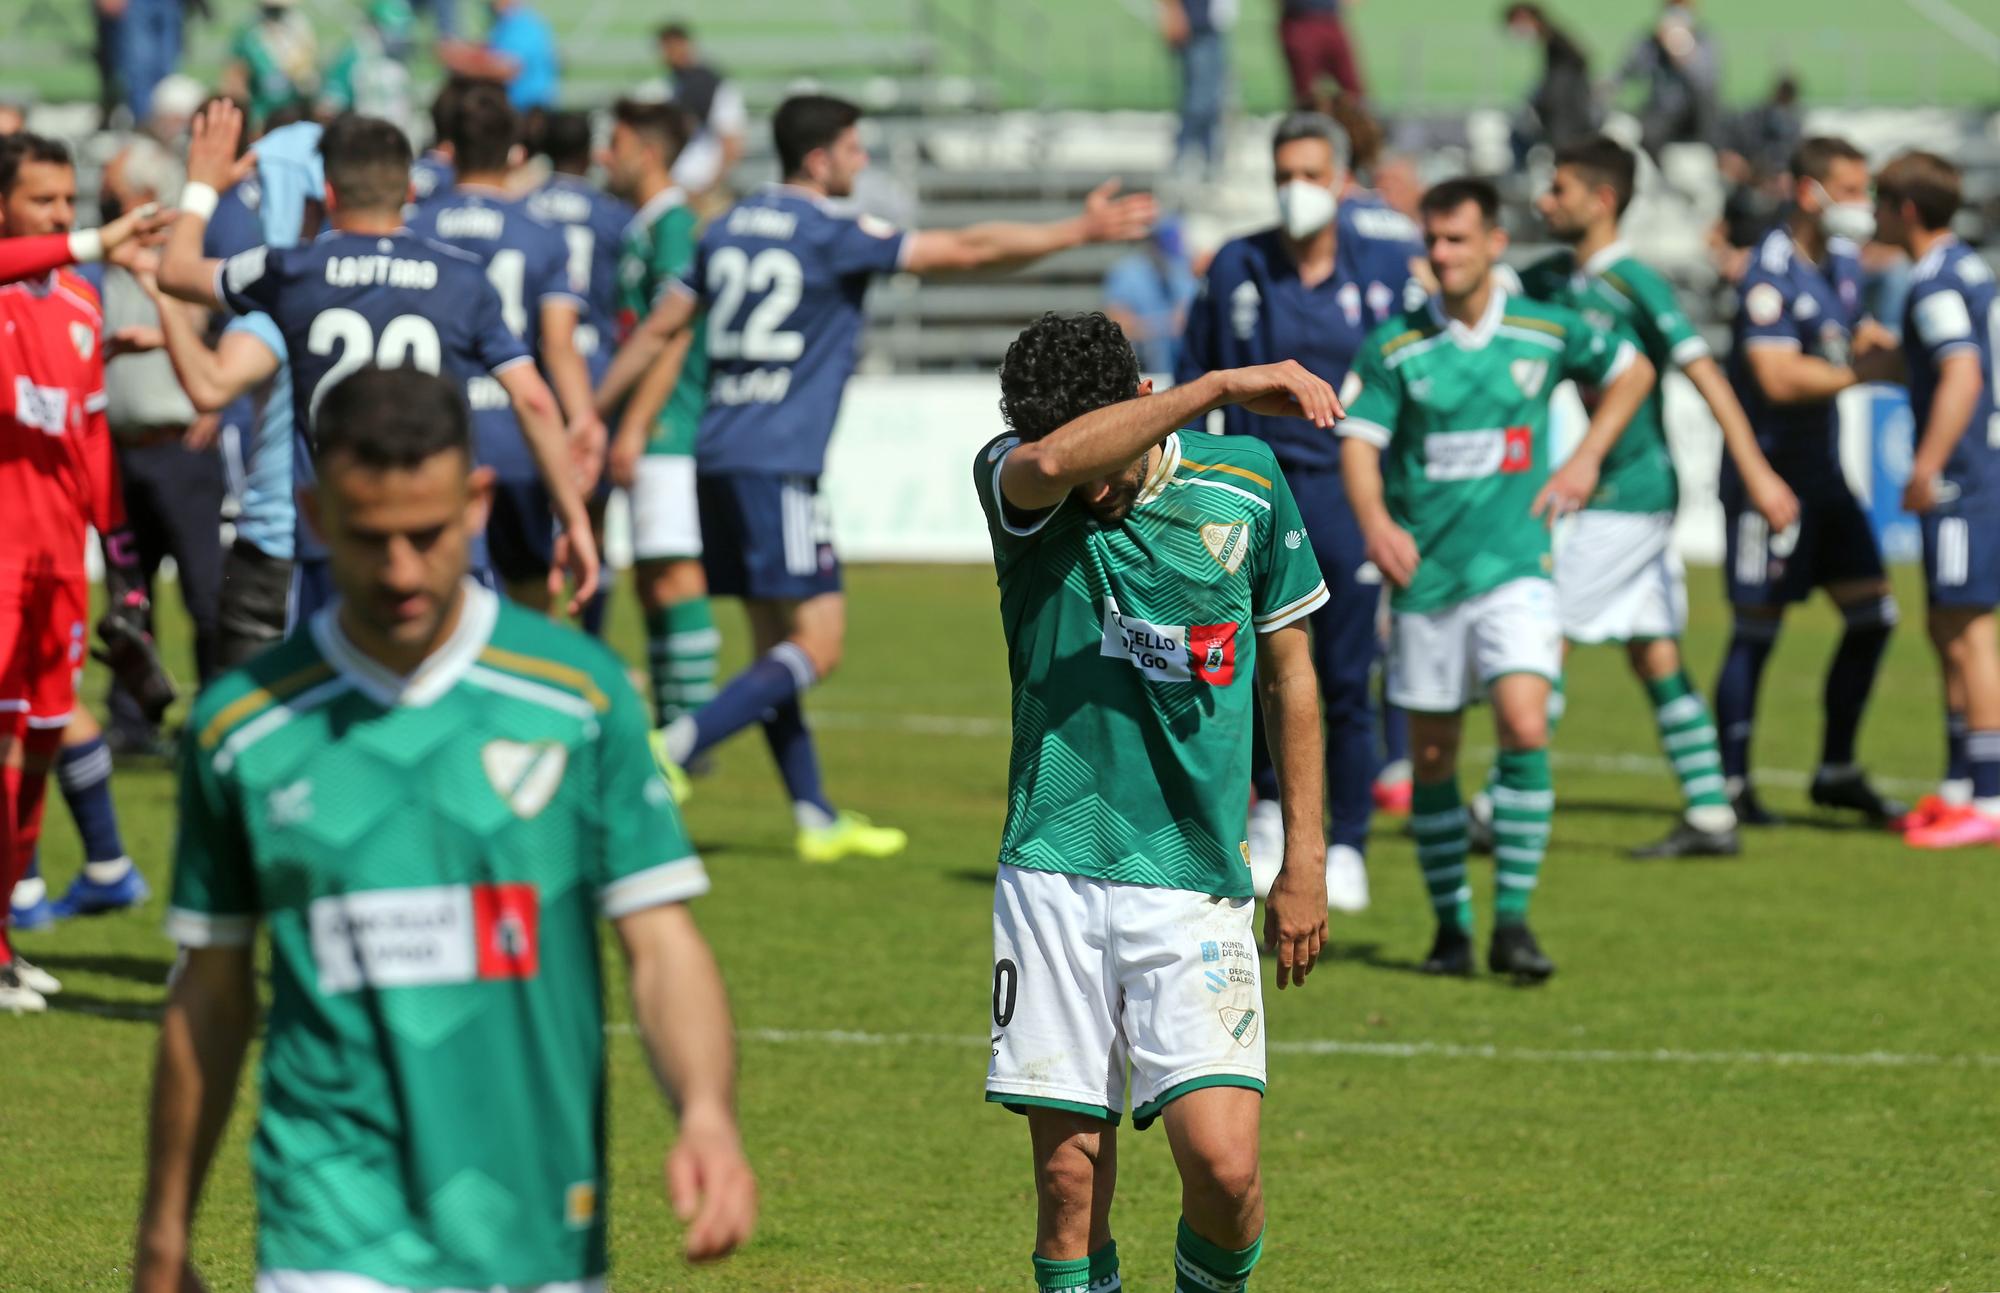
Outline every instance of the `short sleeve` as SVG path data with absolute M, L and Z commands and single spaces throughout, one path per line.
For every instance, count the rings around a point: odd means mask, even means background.
M 1754 264 L 1739 290 L 1739 334 L 1744 344 L 1754 345 L 1776 344 L 1799 348 L 1800 340 L 1792 319 L 1794 292 L 1790 284 Z
M 1270 465 L 1272 477 L 1270 526 L 1252 593 L 1254 627 L 1259 634 L 1271 633 L 1300 621 L 1329 601 L 1329 594 L 1296 501 L 1281 470 L 1274 460 Z
M 671 275 L 661 286 L 656 294 L 656 300 L 671 290 L 702 302 L 706 275 L 706 264 L 709 253 L 709 244 L 705 238 L 695 242 L 684 271 Z M 657 256 L 657 246 L 654 252 Z
M 893 224 L 874 216 L 864 215 L 853 219 L 831 218 L 825 248 L 829 264 L 835 274 L 842 277 L 892 273 L 900 268 L 910 235 Z
M 183 947 L 246 946 L 252 939 L 259 914 L 253 867 L 243 819 L 232 784 L 215 770 L 212 752 L 203 750 L 197 723 L 190 723 L 183 735 L 170 902 L 165 932 Z
M 630 683 L 615 670 L 603 670 L 597 682 L 610 703 L 599 724 L 598 747 L 602 842 L 598 897 L 603 916 L 614 919 L 654 906 L 685 901 L 707 892 L 710 884 L 649 746 L 647 725 Z
M 281 363 L 285 361 L 288 353 L 282 332 L 272 317 L 262 311 L 236 316 L 224 327 L 224 335 L 239 334 L 251 336 L 264 345 Z
M 502 302 L 497 291 L 482 273 L 468 280 L 475 294 L 472 324 L 473 342 L 479 363 L 488 372 L 494 374 L 531 358 L 523 342 L 506 324 Z
M 1336 427 L 1338 435 L 1359 438 L 1385 450 L 1390 443 L 1401 412 L 1402 392 L 1400 380 L 1385 361 L 1383 344 L 1378 337 L 1372 337 L 1364 344 L 1339 394 L 1347 414 Z
M 1965 296 L 1953 284 L 1934 279 L 1912 294 L 1908 315 L 1912 330 L 1925 352 L 1935 361 L 1959 349 L 1978 348 L 1972 313 Z
M 280 297 L 284 266 L 283 256 L 267 246 L 255 246 L 231 256 L 222 262 L 217 272 L 217 296 L 233 314 L 246 314 L 260 311 L 272 314 Z
M 691 209 L 681 206 L 666 212 L 656 227 L 651 247 L 652 263 L 650 268 L 653 279 L 662 285 L 660 291 L 664 292 L 666 284 L 672 281 L 685 281 L 692 278 L 697 246 L 696 234 L 697 218 Z
M 1682 308 L 1671 286 L 1666 280 L 1651 272 L 1631 273 L 1621 271 L 1604 277 L 1614 290 L 1622 289 L 1633 305 L 1631 324 L 1649 354 L 1665 354 L 1676 368 L 1710 357 L 1710 348 Z
M 1008 455 L 1023 442 L 1018 436 L 1006 435 L 991 441 L 978 452 L 973 465 L 974 484 L 996 554 L 1024 546 L 1039 536 L 1049 521 L 1063 507 L 1061 502 L 1040 512 L 1025 512 L 1008 503 L 1002 491 L 1001 472 Z
M 582 311 L 589 288 L 587 270 L 581 282 L 572 274 L 567 241 L 558 226 L 550 225 L 545 228 L 539 242 L 536 266 L 536 299 L 542 303 L 568 304 Z
M 1633 362 L 1637 352 L 1631 343 L 1614 333 L 1608 333 L 1590 326 L 1580 315 L 1569 315 L 1565 320 L 1565 341 L 1562 357 L 1563 376 L 1592 387 L 1602 386 L 1618 377 Z

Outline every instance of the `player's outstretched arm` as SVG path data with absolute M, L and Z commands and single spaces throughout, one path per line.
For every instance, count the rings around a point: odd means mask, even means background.
M 1129 241 L 1145 236 L 1159 217 L 1156 199 L 1147 194 L 1116 196 L 1121 182 L 1111 179 L 1090 194 L 1081 215 L 1046 223 L 989 222 L 954 231 L 922 231 L 911 233 L 902 267 L 916 273 L 1017 267 L 1054 253 L 1090 243 Z
M 226 332 L 214 349 L 208 346 L 197 331 L 184 304 L 166 299 L 155 282 L 141 275 L 140 282 L 157 306 L 160 319 L 159 337 L 183 390 L 200 413 L 215 413 L 273 376 L 279 367 L 279 359 L 263 342 L 245 332 Z M 131 340 L 123 328 L 113 339 L 114 343 Z
M 1937 504 L 1936 484 L 1957 443 L 1969 430 L 1985 383 L 1978 350 L 1967 347 L 1945 354 L 1938 362 L 1938 375 L 1929 415 L 1913 457 L 1910 476 L 1901 503 L 1906 511 L 1921 514 Z
M 175 219 L 174 212 L 164 211 L 155 203 L 146 203 L 98 229 L 35 236 L 0 239 L 0 284 L 41 275 L 69 264 L 110 260 L 121 264 L 129 251 L 161 242 Z
M 574 585 L 568 613 L 577 616 L 595 592 L 599 578 L 599 557 L 579 483 L 580 468 L 561 422 L 555 398 L 532 363 L 518 361 L 494 374 L 507 393 L 542 480 L 551 497 L 551 506 L 563 530 L 558 542 L 558 569 L 551 573 L 552 590 L 561 578 L 561 568 L 567 567 Z
M 1341 441 L 1341 472 L 1343 485 L 1363 537 L 1367 559 L 1396 587 L 1408 587 L 1420 563 L 1420 555 L 1413 537 L 1393 520 L 1386 506 L 1381 467 L 1381 448 L 1371 440 L 1348 434 Z
M 1275 364 L 1213 372 L 1155 395 L 1149 381 L 1142 383 L 1137 398 L 1099 408 L 1067 423 L 1038 440 L 1019 445 L 1008 454 L 1001 470 L 1001 487 L 1007 503 L 1028 512 L 1056 506 L 1075 486 L 1123 469 L 1173 431 L 1224 405 L 1237 404 L 1267 415 L 1304 417 L 1322 428 L 1331 428 L 1344 412 L 1330 385 L 1289 359 Z
M 711 951 L 684 903 L 649 907 L 617 919 L 616 928 L 628 958 L 635 1018 L 656 1077 L 677 1113 L 680 1134 L 664 1165 L 670 1202 L 687 1227 L 684 1252 L 690 1262 L 712 1261 L 727 1255 L 748 1240 L 757 1216 L 756 1182 L 740 1142 L 734 1110 L 735 1040 L 725 990 Z
M 697 313 L 698 303 L 692 294 L 684 291 L 668 291 L 654 306 L 652 310 L 620 347 L 596 392 L 596 405 L 600 415 L 608 417 L 631 388 L 652 365 L 661 361 L 670 341 L 690 327 Z M 674 359 L 676 379 L 680 360 Z
M 1328 937 L 1323 818 L 1323 741 L 1319 689 L 1304 621 L 1259 636 L 1256 677 L 1267 728 L 1274 736 L 1273 749 L 1286 834 L 1284 860 L 1266 903 L 1265 942 L 1278 961 L 1277 987 L 1303 984 Z
M 1775 533 L 1787 529 L 1798 519 L 1799 507 L 1796 496 L 1771 465 L 1758 444 L 1749 420 L 1722 370 L 1712 356 L 1703 355 L 1681 367 L 1716 419 L 1727 451 L 1744 481 L 1749 501 Z
M 134 1293 L 182 1293 L 201 1286 L 192 1278 L 190 1235 L 203 1181 L 225 1127 L 236 1091 L 241 1064 L 258 1018 L 251 947 L 186 948 L 171 983 L 157 1045 L 149 1130 L 147 1179 L 139 1223 L 133 1282 Z
M 1656 379 L 1656 370 L 1650 360 L 1630 346 L 1631 354 L 1621 371 L 1602 387 L 1601 397 L 1584 436 L 1566 462 L 1550 478 L 1538 495 L 1530 514 L 1551 518 L 1581 509 L 1595 492 L 1602 461 L 1650 394 Z
M 217 272 L 222 262 L 202 255 L 202 243 L 207 223 L 223 192 L 255 169 L 255 153 L 235 154 L 243 127 L 242 112 L 229 100 L 216 100 L 193 119 L 187 159 L 187 182 L 181 197 L 181 214 L 167 239 L 158 274 L 160 288 L 174 297 L 211 308 L 225 307 L 217 292 Z

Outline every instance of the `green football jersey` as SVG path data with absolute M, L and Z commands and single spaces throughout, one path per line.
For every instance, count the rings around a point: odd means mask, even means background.
M 589 1279 L 606 1270 L 604 1036 L 598 921 L 704 893 L 708 883 L 648 749 L 646 720 L 618 661 L 596 642 L 468 584 L 460 623 L 447 643 L 408 678 L 393 676 L 350 645 L 329 608 L 301 632 L 206 689 L 187 728 L 168 933 L 185 946 L 242 945 L 269 929 L 271 992 L 253 1159 L 260 1269 L 352 1272 L 398 1288 L 482 1288 Z
M 1013 728 L 1008 813 L 998 860 L 1019 867 L 1232 897 L 1252 894 L 1245 839 L 1258 635 L 1297 622 L 1329 597 L 1296 505 L 1269 447 L 1255 438 L 1170 434 L 1131 514 L 1122 523 L 1102 525 L 1080 504 L 1068 500 L 1045 512 L 1025 515 L 1002 501 L 998 472 L 1016 437 L 996 438 L 975 459 L 975 482 L 993 544 L 1011 681 Z
M 696 246 L 697 219 L 679 188 L 669 188 L 642 206 L 628 226 L 621 247 L 619 269 L 619 315 L 627 329 L 646 318 L 671 280 L 684 277 L 690 270 Z M 692 456 L 706 402 L 707 376 L 705 325 L 699 317 L 682 369 L 668 400 L 662 405 L 645 451 L 650 454 Z
M 1573 309 L 1594 327 L 1634 342 L 1661 374 L 1709 355 L 1709 347 L 1682 310 L 1669 283 L 1633 257 L 1622 241 L 1606 248 L 1579 269 L 1571 252 L 1557 252 L 1529 267 L 1521 276 L 1527 296 Z M 1677 478 L 1665 435 L 1663 384 L 1658 382 L 1602 464 L 1598 488 L 1588 505 L 1591 509 L 1627 512 L 1673 512 L 1678 505 Z
M 1348 416 L 1338 426 L 1339 434 L 1363 438 L 1379 447 L 1389 513 L 1415 540 L 1421 561 L 1410 587 L 1394 591 L 1392 604 L 1397 610 L 1431 612 L 1524 577 L 1550 578 L 1551 552 L 1548 524 L 1530 514 L 1536 496 L 1551 474 L 1550 396 L 1564 378 L 1599 387 L 1623 371 L 1635 353 L 1630 345 L 1589 326 L 1579 315 L 1560 307 L 1509 296 L 1495 288 L 1487 313 L 1475 329 L 1447 321 L 1431 302 L 1386 321 L 1364 343 L 1344 392 Z

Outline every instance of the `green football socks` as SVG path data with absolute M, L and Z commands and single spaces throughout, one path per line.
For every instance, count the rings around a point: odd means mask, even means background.
M 1454 924 L 1469 936 L 1472 928 L 1471 893 L 1467 882 L 1466 861 L 1469 845 L 1466 813 L 1456 779 L 1433 783 L 1418 782 L 1413 786 L 1410 824 L 1417 846 L 1417 855 L 1431 902 L 1440 925 Z
M 1239 1293 L 1247 1287 L 1248 1278 L 1261 1256 L 1261 1235 L 1246 1248 L 1238 1250 L 1224 1249 L 1194 1233 L 1183 1218 L 1179 1224 L 1175 1256 L 1175 1293 Z
M 1727 829 L 1734 825 L 1722 769 L 1717 733 L 1704 700 L 1691 685 L 1684 670 L 1664 679 L 1646 681 L 1645 686 L 1653 707 L 1662 745 L 1680 782 L 1691 823 L 1703 829 Z
M 1497 762 L 1498 776 L 1492 790 L 1496 872 L 1495 907 L 1496 924 L 1524 924 L 1548 843 L 1554 800 L 1548 753 L 1545 749 L 1500 752 Z
M 715 695 L 721 636 L 715 625 L 709 600 L 704 597 L 669 605 L 646 615 L 650 679 L 657 726 L 664 727 L 676 718 L 702 706 Z
M 1119 1293 L 1122 1288 L 1115 1242 L 1108 1242 L 1105 1246 L 1084 1258 L 1067 1261 L 1056 1261 L 1037 1256 L 1032 1257 L 1037 1293 Z

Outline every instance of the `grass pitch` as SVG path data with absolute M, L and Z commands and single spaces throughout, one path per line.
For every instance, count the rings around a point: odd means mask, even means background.
M 1665 829 L 1674 797 L 1639 689 L 1605 649 L 1576 654 L 1556 765 L 1559 811 L 1534 923 L 1562 972 L 1542 991 L 1418 976 L 1430 922 L 1410 844 L 1387 822 L 1373 840 L 1374 909 L 1334 923 L 1332 952 L 1304 990 L 1266 996 L 1273 1050 L 1264 1139 L 1270 1223 L 1255 1290 L 1975 1290 L 2000 1288 L 2000 1027 L 1991 975 L 2000 918 L 1995 852 L 1921 855 L 1808 812 L 1799 775 L 1816 756 L 1819 679 L 1838 627 L 1817 605 L 1794 615 L 1769 672 L 1757 753 L 1769 802 L 1798 823 L 1754 836 L 1741 862 L 1638 866 L 1618 851 Z M 843 803 L 911 829 L 911 854 L 889 863 L 806 869 L 791 857 L 789 817 L 766 753 L 754 737 L 727 748 L 688 814 L 716 884 L 696 910 L 722 960 L 742 1032 L 742 1119 L 765 1196 L 753 1246 L 719 1269 L 683 1268 L 658 1169 L 672 1129 L 627 1027 L 613 1038 L 613 1286 L 619 1290 L 1016 1290 L 1027 1287 L 1034 1215 L 1023 1122 L 981 1101 L 990 975 L 990 886 L 1005 790 L 1007 685 L 989 571 L 966 567 L 855 569 L 849 664 L 811 700 L 831 792 Z M 143 910 L 22 936 L 24 951 L 67 981 L 55 1014 L 0 1021 L 8 1094 L 0 1104 L 0 1288 L 28 1293 L 127 1288 L 151 1041 L 169 959 L 158 896 Z M 1942 729 L 1914 580 L 1901 580 L 1905 615 L 1863 733 L 1863 756 L 1879 774 L 1914 790 L 1938 773 Z M 1115 1223 L 1128 1289 L 1168 1288 L 1177 1189 L 1163 1135 L 1127 1125 Z M 255 1087 L 248 1081 L 203 1209 L 197 1253 L 214 1289 L 249 1289 L 252 1221 L 245 1145 Z M 169 770 L 126 764 L 115 782 L 129 850 L 163 894 L 172 817 Z M 1699 570 L 1689 651 L 1696 678 L 1711 680 L 1726 629 L 1715 571 Z M 63 808 L 53 805 L 44 862 L 57 888 L 74 872 L 78 849 Z M 615 640 L 637 661 L 637 616 L 628 600 L 614 612 Z M 1474 867 L 1484 932 L 1490 873 Z M 1469 740 L 1487 744 L 1487 719 L 1474 716 Z

